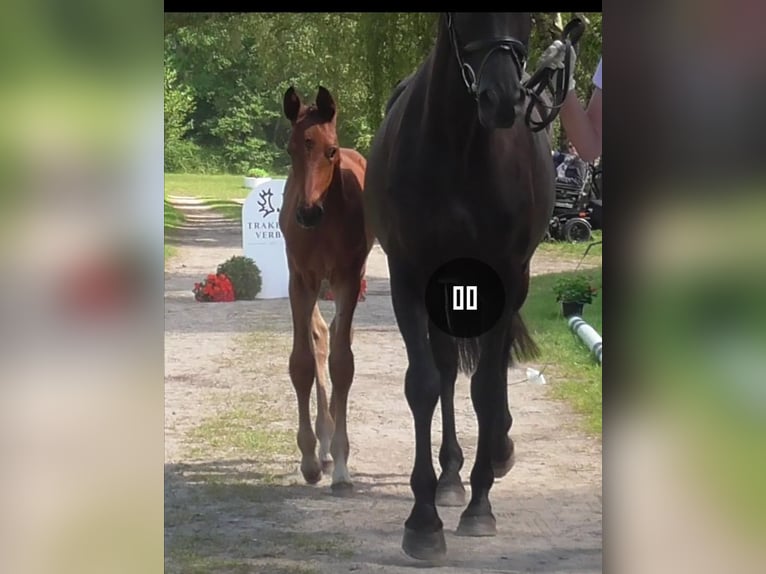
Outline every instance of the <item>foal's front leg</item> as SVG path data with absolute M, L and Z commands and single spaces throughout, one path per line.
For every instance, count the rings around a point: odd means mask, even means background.
M 355 370 L 354 358 L 351 346 L 353 316 L 357 304 L 360 288 L 359 274 L 353 273 L 336 281 L 332 286 L 335 297 L 336 314 L 330 329 L 330 345 L 329 366 L 332 383 L 332 402 L 334 406 L 335 430 L 330 448 L 334 463 L 332 490 L 338 494 L 346 493 L 353 488 L 347 465 L 350 450 L 347 429 L 347 401 Z
M 315 359 L 317 394 L 317 415 L 315 428 L 319 443 L 319 457 L 323 473 L 329 474 L 334 466 L 330 451 L 331 440 L 334 433 L 334 409 L 328 401 L 328 386 L 327 374 L 329 350 L 329 331 L 320 311 L 319 306 L 315 304 L 312 317 L 313 352 Z
M 301 471 L 306 481 L 311 484 L 317 483 L 321 478 L 322 471 L 316 453 L 316 437 L 312 428 L 310 413 L 310 397 L 316 372 L 312 341 L 311 318 L 318 291 L 318 285 L 311 284 L 302 276 L 290 270 L 289 293 L 293 324 L 293 346 L 289 362 L 290 377 L 297 396 L 299 419 L 297 442 L 302 454 Z

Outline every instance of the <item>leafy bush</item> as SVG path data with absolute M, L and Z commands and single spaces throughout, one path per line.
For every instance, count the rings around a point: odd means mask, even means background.
M 259 178 L 268 177 L 269 175 L 267 171 L 261 168 L 251 168 L 247 173 L 248 177 L 252 177 Z
M 262 283 L 261 273 L 259 269 L 252 259 L 242 256 L 234 256 L 219 266 L 218 265 L 217 274 L 224 274 L 230 279 L 234 289 L 235 296 L 237 300 L 252 300 L 261 291 Z

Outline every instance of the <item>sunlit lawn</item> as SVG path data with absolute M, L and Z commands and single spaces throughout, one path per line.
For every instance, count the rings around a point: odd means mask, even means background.
M 566 320 L 561 313 L 561 304 L 554 299 L 553 286 L 559 278 L 574 275 L 573 271 L 532 277 L 528 298 L 522 310 L 522 315 L 528 328 L 541 351 L 540 361 L 545 367 L 544 375 L 550 384 L 553 395 L 569 401 L 577 411 L 584 415 L 586 428 L 591 433 L 600 434 L 602 426 L 602 379 L 601 368 L 584 343 L 570 330 Z M 602 323 L 601 292 L 602 271 L 600 267 L 580 272 L 589 278 L 599 289 L 598 296 L 584 308 L 583 319 L 603 336 Z

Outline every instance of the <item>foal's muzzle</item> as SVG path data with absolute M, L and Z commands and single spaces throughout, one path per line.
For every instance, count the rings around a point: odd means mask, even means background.
M 312 206 L 303 206 L 299 207 L 296 213 L 296 218 L 299 225 L 305 228 L 314 228 L 321 222 L 324 211 L 322 205 L 317 203 Z

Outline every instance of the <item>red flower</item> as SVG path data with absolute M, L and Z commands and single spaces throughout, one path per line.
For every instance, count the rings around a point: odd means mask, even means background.
M 193 291 L 196 300 L 207 302 L 230 302 L 236 299 L 233 286 L 229 278 L 224 274 L 209 274 L 204 282 L 200 283 L 195 283 Z

